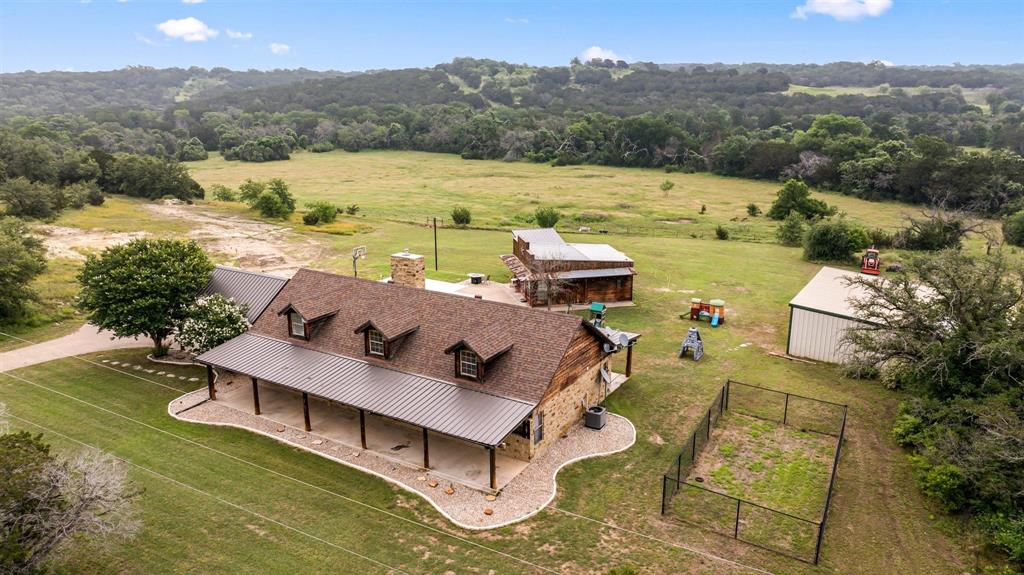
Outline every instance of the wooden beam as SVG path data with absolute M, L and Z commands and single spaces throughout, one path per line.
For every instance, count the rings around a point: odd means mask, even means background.
M 209 400 L 216 400 L 216 393 L 214 379 L 214 375 L 212 366 L 207 365 L 207 376 L 208 382 Z
M 496 465 L 496 455 L 494 446 L 489 448 L 489 466 L 490 482 L 490 486 L 492 490 L 497 490 Z
M 366 437 L 365 416 L 365 411 L 362 409 L 359 410 L 360 432 L 361 444 L 363 450 L 367 449 Z
M 309 432 L 311 429 L 309 409 L 309 401 L 307 393 L 303 392 L 302 395 L 303 405 L 304 425 L 305 431 Z
M 259 395 L 258 381 L 256 377 L 251 377 L 252 385 L 252 392 L 254 404 L 254 415 L 260 415 L 261 413 Z
M 429 453 L 428 432 L 428 428 L 422 428 L 423 444 L 423 467 L 429 470 Z
M 633 345 L 629 345 L 627 348 L 627 356 L 626 361 L 625 376 L 628 377 L 631 375 L 632 367 L 633 349 Z

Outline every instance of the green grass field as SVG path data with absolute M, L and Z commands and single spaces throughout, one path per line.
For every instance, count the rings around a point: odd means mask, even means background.
M 634 377 L 607 401 L 611 410 L 632 419 L 638 430 L 637 444 L 624 453 L 574 464 L 560 472 L 556 508 L 655 537 L 659 542 L 550 509 L 516 526 L 478 534 L 456 530 L 424 502 L 370 476 L 242 431 L 183 423 L 168 417 L 165 408 L 176 392 L 73 359 L 20 370 L 15 374 L 66 396 L 0 374 L 0 398 L 16 416 L 96 446 L 265 517 L 261 518 L 136 468 L 131 476 L 146 489 L 139 503 L 146 527 L 135 540 L 105 548 L 79 547 L 68 560 L 71 572 L 110 571 L 128 573 L 387 572 L 330 545 L 341 545 L 412 573 L 545 573 L 458 539 L 359 506 L 322 490 L 339 493 L 561 573 L 604 573 L 616 565 L 633 564 L 643 573 L 737 574 L 738 567 L 689 553 L 664 542 L 692 547 L 786 575 L 837 573 L 960 574 L 974 564 L 958 522 L 945 518 L 916 491 L 909 462 L 888 434 L 900 396 L 875 383 L 845 379 L 833 366 L 794 363 L 767 354 L 785 347 L 789 300 L 819 268 L 801 259 L 801 251 L 761 241 L 747 242 L 617 233 L 603 238 L 637 260 L 636 307 L 610 310 L 611 326 L 644 333 L 634 359 Z M 193 165 L 199 182 L 236 184 L 245 178 L 285 177 L 301 201 L 315 198 L 362 205 L 364 216 L 349 219 L 361 225 L 352 236 L 311 232 L 296 227 L 296 234 L 324 246 L 313 267 L 351 274 L 350 248 L 365 244 L 370 251 L 359 274 L 375 278 L 387 273 L 388 254 L 406 248 L 427 255 L 428 277 L 461 280 L 471 270 L 506 279 L 507 272 L 497 256 L 511 249 L 508 231 L 446 228 L 439 230 L 440 263 L 435 273 L 432 230 L 420 223 L 433 214 L 444 216 L 452 203 L 469 204 L 481 226 L 505 227 L 538 205 L 557 204 L 568 214 L 589 210 L 613 213 L 610 223 L 645 222 L 660 211 L 686 214 L 707 203 L 709 225 L 743 213 L 750 200 L 768 207 L 775 184 L 651 171 L 472 162 L 425 153 L 338 153 L 297 155 L 292 161 L 258 165 L 211 160 Z M 727 377 L 850 406 L 847 436 L 820 567 L 813 567 L 660 516 L 661 478 L 693 426 Z M 677 318 L 692 296 L 726 299 L 730 323 L 716 330 L 701 324 L 707 353 L 700 363 L 674 355 L 690 323 Z M 827 199 L 874 225 L 895 225 L 903 207 L 827 195 Z M 772 223 L 750 223 L 754 240 L 770 238 Z M 241 206 L 206 204 L 203 210 L 252 215 Z M 657 185 L 667 177 L 678 183 L 666 200 Z M 141 220 L 156 230 L 182 224 Z M 166 434 L 164 430 L 228 454 L 221 454 Z M 285 479 L 267 469 L 303 479 L 307 486 Z M 615 203 L 629 201 L 636 208 L 614 211 Z M 302 534 L 273 523 L 270 518 L 307 532 Z M 47 432 L 47 438 L 71 448 L 67 441 Z M 109 357 L 138 357 L 136 352 L 119 352 Z M 636 199 L 615 199 L 617 191 Z M 93 218 L 88 209 L 76 218 Z

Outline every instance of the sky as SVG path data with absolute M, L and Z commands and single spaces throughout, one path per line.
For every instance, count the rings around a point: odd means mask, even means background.
M 428 67 L 463 55 L 539 65 L 564 65 L 574 57 L 599 57 L 663 63 L 722 62 L 814 63 L 879 60 L 896 64 L 999 64 L 1024 62 L 1024 0 L 747 0 L 631 2 L 425 2 L 189 0 L 110 0 L 38 1 L 0 0 L 0 72 L 68 70 L 73 71 L 109 70 L 132 65 L 245 69 L 306 68 L 350 71 L 387 68 Z

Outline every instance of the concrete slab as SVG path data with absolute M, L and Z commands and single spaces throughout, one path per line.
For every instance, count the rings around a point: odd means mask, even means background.
M 85 324 L 73 333 L 51 340 L 30 345 L 6 352 L 0 353 L 0 372 L 26 367 L 62 358 L 115 349 L 149 347 L 153 344 L 149 340 L 130 338 L 117 338 L 112 332 L 101 330 L 92 324 Z

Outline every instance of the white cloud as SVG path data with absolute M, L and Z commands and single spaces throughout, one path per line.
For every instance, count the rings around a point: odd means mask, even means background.
M 520 24 L 524 25 L 530 23 L 530 20 L 526 18 L 522 18 L 506 17 L 504 22 L 511 24 Z
M 182 39 L 186 42 L 201 42 L 217 36 L 220 32 L 211 28 L 201 21 L 193 17 L 189 17 L 181 19 L 174 19 L 168 20 L 157 25 L 156 28 L 170 38 Z
M 617 54 L 612 50 L 603 48 L 595 45 L 588 48 L 581 53 L 581 58 L 584 62 L 588 62 L 594 59 L 609 59 L 614 61 L 626 59 Z
M 288 54 L 291 49 L 289 45 L 281 43 L 271 43 L 269 46 L 270 51 L 275 54 L 280 55 Z
M 226 34 L 229 38 L 239 40 L 250 40 L 254 35 L 250 32 L 241 32 L 233 30 L 228 28 L 224 30 Z
M 141 34 L 135 33 L 135 37 L 138 41 L 150 46 L 158 46 L 159 44 L 158 42 L 151 39 Z
M 204 2 L 206 0 L 182 0 L 182 3 L 187 4 L 199 4 Z
M 877 17 L 888 11 L 893 6 L 893 0 L 805 0 L 804 4 L 796 8 L 790 16 L 799 19 L 805 19 L 811 14 L 821 14 L 831 16 L 838 21 L 855 21 L 865 17 Z

